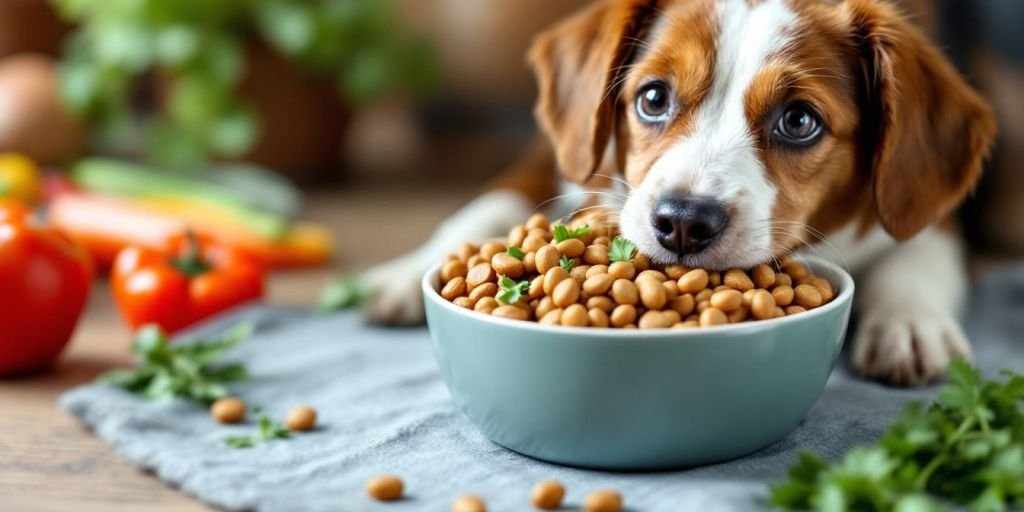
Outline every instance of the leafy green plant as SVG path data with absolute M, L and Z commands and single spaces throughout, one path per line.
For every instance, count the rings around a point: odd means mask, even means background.
M 256 433 L 252 435 L 236 436 L 229 436 L 224 439 L 225 444 L 231 447 L 240 449 L 251 448 L 260 442 L 264 442 L 275 439 L 287 439 L 291 437 L 291 432 L 287 427 L 280 423 L 272 421 L 269 417 L 264 415 L 260 419 L 258 423 L 258 429 Z
M 435 65 L 428 44 L 402 32 L 393 7 L 388 0 L 102 0 L 51 0 L 65 19 L 79 26 L 67 39 L 62 63 L 61 94 L 66 103 L 92 123 L 103 145 L 116 146 L 134 140 L 140 124 L 133 108 L 145 86 L 155 78 L 171 88 L 163 109 L 140 122 L 148 156 L 159 163 L 181 167 L 199 165 L 211 156 L 239 156 L 249 149 L 257 138 L 259 127 L 251 107 L 236 94 L 246 68 L 246 45 L 257 39 L 313 75 L 334 78 L 344 99 L 354 104 L 364 104 L 399 90 L 417 94 L 429 90 L 436 79 Z
M 499 291 L 496 299 L 503 303 L 511 305 L 518 303 L 528 292 L 530 283 L 526 280 L 517 282 L 507 276 L 503 275 L 499 277 Z
M 575 260 L 566 256 L 562 256 L 559 261 L 559 266 L 567 272 L 571 272 L 575 265 Z
M 608 253 L 610 262 L 614 263 L 619 262 L 629 262 L 633 257 L 637 250 L 636 245 L 627 239 L 620 237 L 616 237 L 613 241 Z
M 252 325 L 242 324 L 218 338 L 211 340 L 198 340 L 192 343 L 170 344 L 168 337 L 160 328 L 152 325 L 141 327 L 132 346 L 132 351 L 139 357 L 135 368 L 110 370 L 99 377 L 101 382 L 117 386 L 152 399 L 183 397 L 207 404 L 229 395 L 226 384 L 248 378 L 243 364 L 238 363 L 214 364 L 221 356 L 252 333 Z
M 316 308 L 322 312 L 328 312 L 344 310 L 359 306 L 369 298 L 370 292 L 361 276 L 353 273 L 336 278 L 328 282 L 322 289 L 318 298 Z
M 552 230 L 555 242 L 558 243 L 572 238 L 576 238 L 589 234 L 592 228 L 588 225 L 574 230 L 567 227 L 564 225 L 561 224 L 553 226 Z
M 517 259 L 522 260 L 525 258 L 526 254 L 520 247 L 512 246 L 507 249 L 507 254 Z
M 949 367 L 950 383 L 940 393 L 938 402 L 929 407 L 917 402 L 910 404 L 877 446 L 853 449 L 840 463 L 830 466 L 813 454 L 803 453 L 789 472 L 789 480 L 772 488 L 771 500 L 777 507 L 796 510 L 921 511 L 946 510 L 948 502 L 978 512 L 1001 511 L 1024 505 L 1024 411 L 1020 408 L 1024 398 L 1024 376 L 1005 370 L 1001 381 L 983 381 L 978 371 L 962 360 L 955 360 Z

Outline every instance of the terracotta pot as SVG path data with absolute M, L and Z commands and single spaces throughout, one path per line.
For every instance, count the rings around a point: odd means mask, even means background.
M 253 46 L 249 51 L 247 72 L 240 89 L 241 96 L 256 110 L 261 132 L 256 145 L 243 159 L 261 164 L 279 172 L 301 183 L 321 182 L 337 178 L 341 167 L 341 141 L 350 120 L 350 113 L 340 98 L 333 79 L 313 77 L 263 46 Z
M 68 30 L 68 26 L 60 21 L 47 0 L 0 0 L 0 58 L 19 53 L 41 53 L 57 57 L 61 47 L 61 40 Z

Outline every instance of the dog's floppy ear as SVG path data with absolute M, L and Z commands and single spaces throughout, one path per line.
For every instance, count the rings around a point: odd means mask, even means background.
M 605 0 L 594 5 L 538 36 L 527 56 L 539 81 L 539 97 L 535 110 L 539 124 L 553 144 L 561 170 L 568 179 L 582 183 L 594 173 L 600 164 L 614 129 L 615 104 L 618 99 L 617 82 L 648 19 L 656 10 L 656 0 Z
M 980 177 L 982 165 L 996 134 L 996 123 L 989 106 L 960 76 L 938 49 L 891 5 L 881 0 L 847 0 L 845 5 L 862 58 L 868 106 L 864 119 L 872 155 L 875 206 L 882 225 L 896 239 L 905 240 L 942 218 L 962 201 Z

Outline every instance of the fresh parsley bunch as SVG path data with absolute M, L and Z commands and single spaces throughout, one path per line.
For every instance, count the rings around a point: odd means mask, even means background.
M 217 339 L 192 343 L 171 345 L 167 336 L 159 327 L 151 325 L 140 328 L 131 350 L 139 356 L 136 367 L 130 370 L 120 369 L 107 372 L 100 377 L 100 381 L 117 386 L 152 399 L 183 397 L 207 404 L 228 395 L 226 384 L 247 378 L 247 372 L 241 363 L 214 364 L 222 355 L 251 334 L 253 327 L 249 324 L 241 324 Z
M 616 237 L 613 241 L 608 253 L 610 262 L 614 263 L 619 262 L 629 262 L 633 257 L 637 250 L 636 244 L 622 237 Z
M 928 408 L 917 402 L 910 404 L 877 446 L 854 449 L 840 463 L 830 466 L 813 454 L 803 453 L 789 473 L 789 480 L 771 488 L 772 504 L 784 509 L 796 509 L 918 512 L 946 510 L 949 503 L 980 512 L 1001 511 L 1024 506 L 1024 413 L 1020 407 L 1024 397 L 1024 376 L 1005 370 L 1000 381 L 983 381 L 978 371 L 962 360 L 955 360 L 948 369 L 950 383 L 940 392 L 939 401 Z
M 510 305 L 518 303 L 528 292 L 530 283 L 524 280 L 518 282 L 502 274 L 499 279 L 499 291 L 496 299 L 501 302 Z
M 556 244 L 572 238 L 577 238 L 590 233 L 592 228 L 588 225 L 578 229 L 573 230 L 564 225 L 561 224 L 552 226 L 552 231 Z

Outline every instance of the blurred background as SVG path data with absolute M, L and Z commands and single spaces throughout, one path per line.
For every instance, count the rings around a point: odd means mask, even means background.
M 35 200 L 56 198 L 65 190 L 152 199 L 168 174 L 187 192 L 195 180 L 229 190 L 245 212 L 268 214 L 269 225 L 246 225 L 253 237 L 272 244 L 283 236 L 275 215 L 287 222 L 306 214 L 327 224 L 295 235 L 312 247 L 345 230 L 337 248 L 357 266 L 414 246 L 434 223 L 516 159 L 535 132 L 531 114 L 535 86 L 523 58 L 533 34 L 589 2 L 585 0 L 261 0 L 214 2 L 199 0 L 0 0 L 0 152 L 18 152 L 45 169 L 62 171 L 49 176 Z M 1024 49 L 1015 29 L 1024 23 L 1024 3 L 1017 0 L 904 0 L 905 7 L 947 50 L 970 79 L 994 102 L 1001 118 L 1001 139 L 984 182 L 964 214 L 974 245 L 987 253 L 1024 254 L 1024 173 L 1015 164 L 1024 160 Z M 371 236 L 376 230 L 353 228 L 347 220 L 367 207 L 383 223 L 422 208 L 426 212 L 401 236 L 393 236 L 373 258 L 347 247 L 345 238 Z M 188 218 L 186 197 L 174 197 L 179 203 L 157 201 L 133 206 Z M 214 212 L 224 216 L 224 231 L 239 226 L 238 212 L 210 200 Z M 292 263 L 319 263 L 326 254 L 299 254 Z

